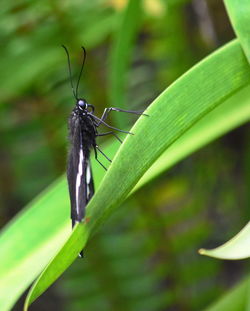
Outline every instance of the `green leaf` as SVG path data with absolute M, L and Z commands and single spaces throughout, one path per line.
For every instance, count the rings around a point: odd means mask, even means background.
M 1 255 L 0 270 L 1 297 L 0 302 L 1 310 L 8 310 L 15 302 L 17 298 L 28 286 L 41 271 L 47 263 L 55 254 L 66 239 L 71 231 L 69 218 L 69 206 L 67 186 L 64 179 L 60 179 L 45 191 L 33 202 L 16 217 L 1 234 L 0 239 L 0 251 Z M 142 185 L 198 148 L 233 128 L 245 122 L 249 117 L 249 104 L 250 94 L 249 85 L 233 95 L 199 121 L 167 150 L 142 178 L 136 188 Z M 96 187 L 99 184 L 103 176 L 103 172 L 94 160 L 93 167 Z M 118 145 L 115 143 L 107 147 L 104 152 L 112 157 Z M 15 271 L 15 277 L 12 277 L 12 271 Z
M 17 298 L 21 295 L 44 268 L 65 242 L 71 233 L 71 227 L 68 191 L 65 177 L 63 176 L 44 191 L 8 224 L 1 233 L 0 238 L 0 255 L 1 259 L 0 264 L 0 310 L 9 310 L 14 304 Z M 95 161 L 93 164 L 93 168 L 95 179 L 95 184 L 97 187 L 104 174 Z M 114 155 L 117 146 L 117 142 L 105 149 L 110 156 Z
M 232 260 L 243 259 L 250 257 L 250 221 L 238 234 L 226 243 L 221 246 L 211 250 L 204 249 L 200 249 L 199 252 L 200 254 L 216 258 Z
M 161 173 L 192 153 L 193 152 L 234 128 L 250 120 L 250 86 L 247 86 L 230 97 L 199 121 L 165 151 L 142 177 L 133 190 L 139 188 Z
M 28 286 L 54 255 L 58 249 L 66 239 L 70 231 L 69 210 L 67 187 L 65 180 L 60 179 L 48 189 L 38 197 L 38 199 L 20 213 L 5 230 L 2 234 L 0 241 L 1 261 L 0 266 L 1 276 L 0 283 L 5 285 L 0 288 L 0 292 L 4 294 L 4 298 L 0 302 L 2 311 L 6 309 L 14 303 L 16 299 Z M 228 99 L 196 124 L 171 146 L 162 155 L 145 174 L 136 186 L 137 189 L 156 176 L 205 144 L 245 122 L 249 119 L 250 111 L 250 87 L 248 86 Z M 103 176 L 103 171 L 98 169 L 98 164 L 93 161 L 93 166 L 96 186 L 97 188 Z M 115 143 L 105 148 L 105 153 L 110 155 L 115 153 L 117 145 Z M 15 270 L 19 277 L 11 278 L 10 273 Z M 31 233 L 33 238 L 32 243 L 27 243 Z M 26 243 L 19 243 L 16 236 Z M 53 209 L 53 213 L 48 219 L 47 216 Z M 26 249 L 22 248 L 26 245 Z M 32 265 L 32 269 L 28 268 Z M 34 232 L 34 225 L 36 229 Z
M 224 0 L 227 11 L 231 22 L 235 32 L 241 44 L 249 63 L 250 63 L 250 39 L 249 35 L 250 13 L 250 8 L 249 1 L 247 0 L 236 1 L 234 0 Z
M 126 92 L 125 88 L 127 80 L 127 76 L 129 61 L 132 52 L 133 44 L 140 22 L 142 13 L 141 6 L 141 0 L 135 1 L 129 0 L 126 8 L 122 15 L 120 24 L 117 31 L 116 28 L 114 32 L 115 36 L 113 46 L 111 47 L 110 56 L 109 89 L 110 106 L 126 109 L 126 100 L 125 96 Z M 117 114 L 113 116 L 121 128 L 126 125 L 126 118 L 125 114 Z
M 207 310 L 206 311 L 248 311 L 250 310 L 250 298 L 249 300 L 250 294 L 250 280 L 249 278 L 242 281 L 238 284 L 219 300 L 209 307 L 205 309 Z
M 66 192 L 60 189 L 66 189 L 66 184 L 64 180 L 52 186 L 39 196 L 37 200 L 33 202 L 19 215 L 2 231 L 0 239 L 0 254 L 1 258 L 0 269 L 0 310 L 9 310 L 16 300 L 37 276 L 48 262 L 48 261 L 60 248 L 71 232 L 68 217 L 69 212 L 67 212 L 68 200 Z M 59 210 L 51 222 L 50 216 L 56 201 L 58 207 L 66 205 L 59 213 Z
M 135 134 L 128 137 L 117 153 L 111 167 L 110 167 L 95 195 L 88 205 L 86 217 L 89 221 L 78 226 L 73 232 L 69 240 L 50 263 L 30 290 L 26 301 L 25 308 L 40 295 L 71 263 L 85 244 L 88 238 L 104 221 L 106 217 L 116 209 L 131 191 L 138 181 L 146 171 L 161 154 L 184 135 L 199 121 L 225 102 L 229 98 L 234 96 L 249 84 L 249 68 L 238 41 L 233 41 L 207 58 L 181 77 L 157 98 L 147 110 L 149 117 L 141 117 L 132 129 Z M 67 251 L 70 243 L 71 252 Z M 73 239 L 76 243 L 71 243 Z

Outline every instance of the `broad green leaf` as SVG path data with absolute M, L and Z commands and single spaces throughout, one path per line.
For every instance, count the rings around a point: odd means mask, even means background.
M 204 249 L 200 249 L 199 252 L 200 254 L 222 259 L 235 260 L 240 259 L 244 259 L 250 257 L 250 221 L 238 234 L 226 243 L 221 246 L 211 250 Z
M 243 281 L 242 281 L 238 284 L 219 300 L 211 305 L 210 307 L 206 308 L 206 311 L 249 311 L 250 309 L 250 279 L 248 278 Z
M 66 192 L 66 184 L 64 180 L 52 186 L 39 196 L 35 202 L 33 202 L 28 206 L 2 231 L 0 239 L 0 255 L 1 259 L 0 268 L 0 310 L 10 310 L 17 299 L 29 285 L 33 279 L 37 277 L 43 267 L 47 264 L 49 259 L 58 251 L 65 240 L 71 232 L 67 209 L 65 208 L 54 210 L 53 206 L 61 207 L 68 204 L 68 200 Z M 63 186 L 64 191 L 61 190 Z
M 71 232 L 71 227 L 68 191 L 65 177 L 63 176 L 43 192 L 9 223 L 2 231 L 0 237 L 0 310 L 9 310 L 13 305 L 17 299 L 37 276 L 65 242 Z M 98 185 L 104 173 L 99 168 L 95 162 L 93 162 L 93 169 L 95 177 L 95 184 Z M 114 155 L 117 144 L 110 145 L 106 150 L 110 156 Z
M 65 180 L 60 179 L 42 194 L 15 219 L 11 223 L 2 234 L 0 241 L 0 251 L 2 250 L 0 267 L 1 271 L 1 276 L 0 283 L 5 285 L 0 290 L 4 298 L 0 300 L 2 310 L 8 310 L 11 305 L 15 302 L 16 298 L 20 295 L 54 255 L 58 249 L 68 236 L 70 228 L 68 195 Z M 136 186 L 136 190 L 166 169 L 170 167 L 180 160 L 200 147 L 233 128 L 238 126 L 249 119 L 250 111 L 250 87 L 249 85 L 228 99 L 196 124 L 167 150 L 153 165 L 146 173 Z M 102 178 L 104 172 L 98 169 L 98 164 L 93 161 L 95 181 L 97 188 Z M 105 153 L 110 155 L 115 153 L 116 143 L 105 148 Z M 20 277 L 11 278 L 10 276 L 12 269 L 16 271 Z M 27 243 L 31 232 L 33 232 L 33 243 Z M 15 236 L 19 235 L 21 240 L 26 241 L 25 243 L 19 243 Z M 51 217 L 47 218 L 49 212 Z M 50 228 L 54 228 L 54 233 Z M 34 226 L 37 228 L 34 232 Z M 26 249 L 22 248 L 26 245 Z M 48 220 L 46 223 L 44 219 Z
M 136 36 L 137 31 L 140 24 L 141 17 L 142 13 L 141 6 L 141 0 L 136 1 L 130 0 L 120 19 L 120 25 L 118 25 L 118 30 L 114 31 L 114 42 L 111 48 L 110 56 L 109 89 L 110 106 L 116 107 L 119 106 L 119 108 L 126 109 L 126 100 L 125 96 L 126 92 L 125 88 L 127 80 L 127 69 L 132 51 L 133 46 L 133 42 Z M 126 118 L 125 114 L 117 114 L 113 116 L 117 121 L 120 127 L 124 127 L 126 124 Z
M 216 52 L 197 65 L 185 74 L 173 84 L 156 99 L 147 110 L 149 117 L 141 117 L 132 129 L 135 134 L 128 137 L 117 153 L 111 167 L 110 167 L 95 195 L 88 205 L 86 217 L 88 221 L 76 227 L 68 241 L 65 245 L 50 263 L 30 290 L 26 302 L 26 307 L 40 295 L 71 263 L 85 244 L 88 238 L 104 221 L 106 217 L 116 209 L 131 191 L 141 177 L 159 156 L 168 148 L 175 143 L 203 118 L 207 116 L 215 109 L 224 103 L 226 99 L 234 96 L 249 84 L 249 67 L 238 42 L 234 41 Z M 70 243 L 72 252 L 67 251 Z M 72 244 L 72 239 L 77 242 Z
M 237 36 L 238 37 L 243 49 L 248 60 L 249 63 L 250 61 L 250 40 L 249 34 L 250 12 L 250 8 L 249 1 L 247 0 L 236 1 L 234 0 L 224 0 L 231 23 Z
M 250 120 L 250 86 L 247 86 L 241 90 L 240 90 L 217 107 L 198 122 L 164 152 L 143 176 L 136 186 L 133 190 L 139 188 L 156 176 L 172 166 L 196 150 L 220 136 L 226 133 L 232 129 Z

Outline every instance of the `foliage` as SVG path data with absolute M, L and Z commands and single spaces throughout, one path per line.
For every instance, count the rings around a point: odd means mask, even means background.
M 243 281 L 216 304 L 211 303 L 247 271 L 242 263 L 239 270 L 234 266 L 237 276 L 233 280 L 226 272 L 227 263 L 199 256 L 196 250 L 203 246 L 213 247 L 232 237 L 250 217 L 244 209 L 245 203 L 237 198 L 247 198 L 246 187 L 249 178 L 242 173 L 249 164 L 249 148 L 244 147 L 249 137 L 248 128 L 244 127 L 237 132 L 241 137 L 241 143 L 227 143 L 226 139 L 215 142 L 188 158 L 166 175 L 165 171 L 198 149 L 249 120 L 250 112 L 249 66 L 244 51 L 248 57 L 249 47 L 246 28 L 249 18 L 247 1 L 243 1 L 244 12 L 233 0 L 225 1 L 238 38 L 218 49 L 219 33 L 213 23 L 216 18 L 210 14 L 206 2 L 172 1 L 129 1 L 120 8 L 119 1 L 94 0 L 81 3 L 75 0 L 70 2 L 28 2 L 3 4 L 1 19 L 3 42 L 1 65 L 1 126 L 3 150 L 1 156 L 3 223 L 23 204 L 29 201 L 48 184 L 56 180 L 12 220 L 2 232 L 0 238 L 0 300 L 1 310 L 10 310 L 18 298 L 38 275 L 42 273 L 31 289 L 26 300 L 26 307 L 48 288 L 75 259 L 81 247 L 88 242 L 84 260 L 76 260 L 52 290 L 40 298 L 48 311 L 46 298 L 53 292 L 62 303 L 61 310 L 163 310 L 174 307 L 178 310 L 200 310 L 211 304 L 210 310 L 223 310 L 234 302 L 234 310 L 244 310 L 248 303 L 246 291 L 248 280 Z M 70 47 L 73 59 L 80 62 L 80 46 L 84 44 L 88 52 L 82 93 L 88 101 L 95 104 L 98 112 L 109 105 L 139 109 L 147 107 L 148 117 L 141 117 L 132 129 L 135 135 L 126 138 L 120 149 L 116 142 L 108 141 L 102 147 L 114 160 L 106 175 L 96 163 L 92 160 L 97 191 L 88 206 L 87 215 L 90 221 L 79 225 L 71 233 L 67 187 L 64 177 L 58 177 L 64 172 L 66 149 L 66 117 L 73 105 L 67 75 L 65 55 L 60 47 L 62 43 Z M 229 252 L 229 258 L 244 258 L 250 255 L 245 245 L 249 235 L 247 227 L 230 245 L 206 253 L 222 258 Z M 118 113 L 112 120 L 117 126 L 124 128 L 130 121 Z M 200 5 L 205 9 L 203 19 L 199 19 Z M 243 257 L 236 250 L 243 245 L 245 252 Z M 187 17 L 194 15 L 198 26 Z M 225 34 L 220 41 L 229 41 Z M 210 13 L 216 11 L 210 3 Z

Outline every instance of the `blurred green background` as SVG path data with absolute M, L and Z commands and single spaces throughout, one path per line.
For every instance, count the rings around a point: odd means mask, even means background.
M 25 205 L 65 171 L 67 151 L 67 118 L 74 104 L 69 82 L 66 56 L 60 44 L 65 44 L 70 52 L 75 80 L 79 72 L 81 61 L 81 45 L 87 49 L 87 58 L 79 93 L 96 107 L 99 117 L 106 106 L 114 106 L 142 110 L 164 89 L 189 68 L 211 52 L 234 37 L 222 0 L 216 0 L 147 0 L 141 1 L 141 7 L 134 2 L 124 39 L 130 41 L 130 49 L 124 51 L 124 60 L 117 58 L 116 50 L 124 43 L 118 37 L 119 27 L 125 18 L 126 0 L 59 1 L 28 1 L 12 2 L 2 2 L 0 17 L 1 41 L 0 58 L 0 132 L 1 136 L 0 161 L 0 223 L 2 228 Z M 31 306 L 29 310 L 60 310 L 64 311 L 93 310 L 145 311 L 156 310 L 202 310 L 234 285 L 245 273 L 247 266 L 243 261 L 234 262 L 217 260 L 200 256 L 196 251 L 201 247 L 214 247 L 223 243 L 241 229 L 249 217 L 249 170 L 250 150 L 249 146 L 250 130 L 249 125 L 245 125 L 204 148 L 146 186 L 129 199 L 90 242 L 85 252 L 85 260 L 77 260 L 51 288 Z M 130 117 L 113 115 L 110 123 L 124 127 L 135 122 Z M 113 69 L 120 67 L 123 77 L 118 81 Z M 14 310 L 21 310 L 23 297 L 17 304 Z

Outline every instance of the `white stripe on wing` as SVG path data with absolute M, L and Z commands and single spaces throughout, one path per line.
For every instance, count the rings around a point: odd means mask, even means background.
M 81 180 L 83 172 L 83 162 L 84 158 L 83 154 L 82 145 L 81 143 L 79 154 L 79 158 L 78 169 L 76 180 L 76 208 L 78 216 L 80 212 L 79 201 L 79 189 L 81 185 Z
M 87 193 L 87 198 L 89 198 L 90 192 L 90 188 L 91 176 L 91 172 L 89 160 L 87 164 L 86 177 Z

